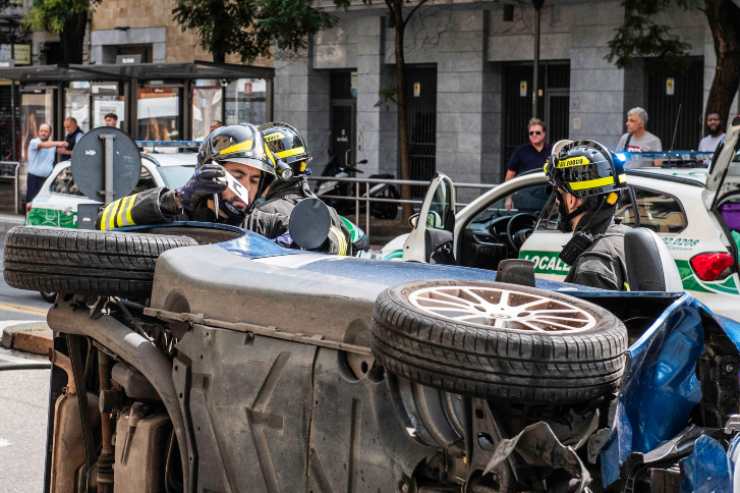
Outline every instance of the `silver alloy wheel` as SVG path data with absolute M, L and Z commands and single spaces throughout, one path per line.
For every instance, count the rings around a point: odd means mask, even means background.
M 585 310 L 565 301 L 507 288 L 472 286 L 437 286 L 422 288 L 408 294 L 409 302 L 415 307 L 428 314 L 455 322 L 461 322 L 479 327 L 531 332 L 558 333 L 570 333 L 586 331 L 594 327 L 596 323 L 595 317 Z

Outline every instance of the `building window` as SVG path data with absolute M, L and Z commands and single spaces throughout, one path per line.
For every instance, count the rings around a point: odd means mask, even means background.
M 161 141 L 182 139 L 182 117 L 180 108 L 182 97 L 182 89 L 178 87 L 153 85 L 139 87 L 137 102 L 137 134 L 139 139 Z
M 218 80 L 195 80 L 192 92 L 192 138 L 195 140 L 203 140 L 209 133 L 212 126 L 216 121 L 223 122 L 223 89 Z
M 267 102 L 268 81 L 264 79 L 238 79 L 231 82 L 226 88 L 226 97 L 225 101 L 226 113 L 226 124 L 242 124 L 247 123 L 260 124 L 266 122 L 270 117 Z

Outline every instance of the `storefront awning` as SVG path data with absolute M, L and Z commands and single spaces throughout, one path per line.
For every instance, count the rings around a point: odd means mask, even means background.
M 159 80 L 176 79 L 181 80 L 204 79 L 232 79 L 249 78 L 272 79 L 274 75 L 274 68 L 232 64 L 219 64 L 202 61 L 197 61 L 192 63 L 150 63 L 128 64 L 82 64 L 60 65 L 41 65 L 7 68 L 0 68 L 0 79 L 12 80 L 22 82 L 57 82 L 81 80 L 94 81 L 129 80 Z

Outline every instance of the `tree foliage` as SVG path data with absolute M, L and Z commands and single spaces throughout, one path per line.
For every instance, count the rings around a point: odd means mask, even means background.
M 727 121 L 731 103 L 740 84 L 740 3 L 735 0 L 622 0 L 625 11 L 624 21 L 608 44 L 610 49 L 607 59 L 621 67 L 637 57 L 660 57 L 669 61 L 688 55 L 690 45 L 681 40 L 671 27 L 656 21 L 656 16 L 672 7 L 676 7 L 703 13 L 711 30 L 716 58 L 716 68 L 706 107 L 706 113 L 718 112 L 724 121 Z
M 223 63 L 228 54 L 237 53 L 243 61 L 250 61 L 261 55 L 267 55 L 273 43 L 279 48 L 293 51 L 306 47 L 308 36 L 334 24 L 335 20 L 331 15 L 313 8 L 307 0 L 178 0 L 172 12 L 174 18 L 184 30 L 198 31 L 202 47 L 212 53 L 216 62 Z
M 24 19 L 24 23 L 27 27 L 38 30 L 44 30 L 59 34 L 65 63 L 82 63 L 83 46 L 88 17 L 101 0 L 34 0 L 31 8 Z

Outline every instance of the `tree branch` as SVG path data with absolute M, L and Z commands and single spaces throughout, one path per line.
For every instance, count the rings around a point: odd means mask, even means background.
M 412 9 L 406 17 L 406 18 L 402 20 L 402 27 L 405 28 L 409 21 L 415 13 L 422 5 L 426 4 L 428 0 L 420 0 L 418 4 L 412 8 Z

